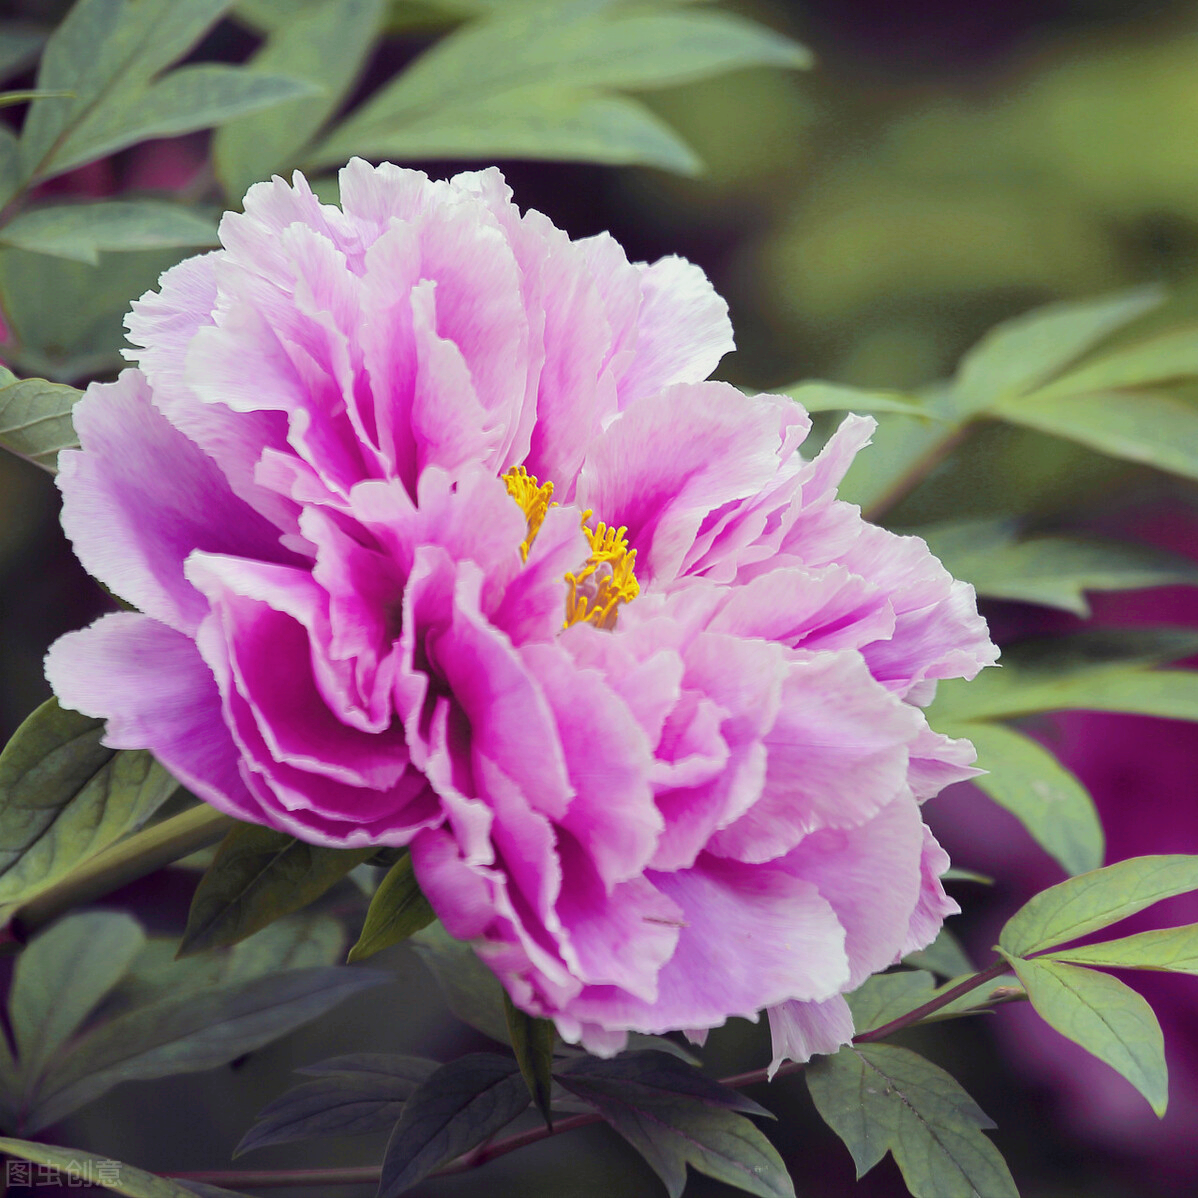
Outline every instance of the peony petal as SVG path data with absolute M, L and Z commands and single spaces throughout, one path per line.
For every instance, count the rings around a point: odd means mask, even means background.
M 854 1029 L 853 1016 L 843 995 L 837 995 L 823 1002 L 788 1002 L 769 1007 L 768 1012 L 773 1054 L 767 1075 L 771 1081 L 784 1060 L 790 1060 L 802 1063 L 819 1054 L 831 1054 L 852 1040 Z

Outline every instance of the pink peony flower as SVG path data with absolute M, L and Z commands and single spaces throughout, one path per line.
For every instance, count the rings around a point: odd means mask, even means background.
M 952 905 L 937 880 L 948 861 L 923 824 L 918 802 L 971 772 L 972 746 L 932 733 L 919 709 L 940 677 L 971 676 L 996 657 L 968 585 L 953 581 L 921 542 L 868 525 L 834 490 L 873 422 L 851 416 L 814 461 L 798 453 L 811 422 L 793 402 L 704 381 L 733 342 L 724 304 L 698 269 L 676 257 L 634 266 L 608 235 L 573 242 L 538 212 L 518 213 L 497 170 L 434 182 L 417 172 L 353 161 L 341 174 L 342 208 L 319 205 L 302 177 L 257 185 L 221 226 L 223 249 L 180 263 L 127 319 L 137 368 L 90 390 L 75 410 L 82 450 L 61 457 L 64 525 L 86 567 L 144 614 L 112 613 L 51 649 L 47 674 L 63 703 L 106 719 L 109 745 L 148 747 L 194 792 L 229 814 L 327 845 L 409 845 L 418 881 L 450 934 L 471 941 L 523 1009 L 554 1019 L 564 1038 L 610 1054 L 635 1030 L 705 1029 L 774 1006 L 776 1057 L 827 1050 L 852 1033 L 841 993 L 932 937 Z

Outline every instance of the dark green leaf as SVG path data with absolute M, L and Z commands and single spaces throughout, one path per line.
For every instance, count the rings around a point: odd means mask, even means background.
M 32 1133 L 56 1122 L 125 1081 L 149 1079 L 216 1067 L 255 1049 L 308 1022 L 362 990 L 388 980 L 387 975 L 358 968 L 332 967 L 295 970 L 190 995 L 176 995 L 119 1016 L 93 1030 L 58 1061 L 47 1075 L 25 1128 Z
M 71 204 L 37 208 L 22 213 L 0 229 L 0 241 L 33 252 L 95 264 L 99 263 L 99 252 L 215 245 L 217 241 L 214 221 L 180 205 L 156 200 L 140 200 Z
M 413 936 L 412 943 L 418 955 L 436 979 L 452 1012 L 459 1019 L 501 1043 L 510 1044 L 504 1004 L 504 990 L 494 973 L 483 963 L 470 946 L 449 936 L 440 923 L 435 923 Z
M 1001 419 L 1074 441 L 1112 457 L 1146 465 L 1191 479 L 1198 478 L 1198 406 L 1172 395 L 1149 392 L 1110 392 L 1045 399 L 1033 397 L 1001 403 L 993 411 Z
M 61 709 L 53 698 L 37 709 L 19 728 L 0 756 L 0 892 L 0 903 L 17 903 L 52 885 L 78 865 L 146 821 L 177 789 L 177 783 L 144 751 L 115 751 L 100 744 L 104 722 Z
M 223 977 L 224 982 L 237 982 L 286 970 L 337 964 L 344 957 L 345 931 L 340 921 L 331 915 L 309 911 L 302 911 L 276 921 L 233 946 L 228 955 Z
M 437 917 L 422 893 L 414 875 L 410 856 L 405 854 L 387 873 L 371 901 L 360 937 L 350 951 L 348 959 L 351 963 L 366 959 L 385 948 L 402 941 L 431 924 Z
M 215 136 L 213 148 L 215 170 L 230 200 L 239 200 L 250 185 L 296 163 L 299 153 L 339 105 L 357 77 L 377 33 L 383 9 L 383 0 L 327 0 L 299 11 L 293 19 L 277 26 L 251 61 L 253 69 L 302 79 L 321 89 L 319 95 L 277 105 L 255 115 L 228 122 Z
M 213 864 L 201 879 L 194 895 L 179 950 L 182 956 L 218 946 L 237 943 L 282 916 L 297 911 L 317 899 L 356 866 L 372 855 L 375 849 L 335 849 L 311 845 L 285 833 L 249 824 L 236 826 L 220 844 Z
M 387 1146 L 377 1198 L 395 1198 L 440 1167 L 493 1136 L 528 1107 L 529 1096 L 515 1060 L 490 1053 L 469 1054 L 437 1069 L 407 1100 Z
M 978 766 L 991 772 L 973 779 L 973 783 L 1023 824 L 1032 837 L 1071 875 L 1099 868 L 1103 861 L 1105 841 L 1100 818 L 1087 789 L 1051 753 L 1024 734 L 998 724 L 974 723 L 955 727 L 941 725 L 939 729 L 950 735 L 971 738 L 978 752 Z
M 1198 923 L 1146 932 L 1110 941 L 1068 949 L 1054 950 L 1050 955 L 1050 959 L 1085 965 L 1198 974 Z
M 766 1138 L 740 1111 L 767 1115 L 762 1108 L 663 1052 L 625 1054 L 607 1062 L 583 1056 L 557 1072 L 560 1085 L 595 1106 L 606 1120 L 636 1148 L 660 1177 L 672 1198 L 680 1196 L 686 1183 L 686 1166 L 762 1198 L 793 1198 L 794 1189 L 782 1160 Z
M 52 472 L 56 471 L 57 455 L 62 448 L 76 448 L 78 444 L 72 422 L 72 408 L 82 393 L 74 388 L 40 379 L 19 379 L 0 366 L 0 446 Z
M 1047 959 L 1028 960 L 1007 956 L 1038 1014 L 1053 1028 L 1115 1069 L 1142 1093 L 1158 1116 L 1164 1116 L 1168 1097 L 1168 1078 L 1161 1027 L 1147 1002 L 1131 988 L 1108 974 Z
M 886 412 L 933 418 L 933 414 L 912 397 L 898 393 L 865 390 L 841 384 L 817 380 L 806 380 L 775 389 L 776 393 L 786 394 L 799 403 L 809 412 L 837 411 L 856 412 Z
M 1057 607 L 1086 617 L 1090 610 L 1084 592 L 1092 590 L 1125 590 L 1198 581 L 1198 567 L 1186 559 L 1149 546 L 1054 536 L 1034 536 L 1020 541 L 1007 521 L 979 520 L 912 530 L 925 539 L 934 553 L 954 575 L 972 583 L 980 595 Z
M 861 1033 L 884 1025 L 925 1003 L 934 995 L 935 983 L 932 974 L 923 970 L 905 970 L 871 976 L 855 991 L 845 996 L 852 1012 L 855 1032 Z
M 330 1074 L 366 1075 L 400 1079 L 405 1077 L 420 1083 L 440 1064 L 432 1059 L 402 1054 L 361 1052 L 340 1055 L 296 1068 L 297 1073 L 314 1076 L 322 1076 Z
M 1110 925 L 1165 898 L 1198 889 L 1198 855 L 1175 854 L 1137 857 L 1074 877 L 1037 894 L 1007 921 L 1000 935 L 1000 946 L 1008 953 L 1020 956 L 1061 945 Z
M 552 1132 L 551 1102 L 553 1058 L 557 1035 L 555 1026 L 551 1020 L 533 1017 L 515 1006 L 505 990 L 504 995 L 506 1019 L 511 1043 L 530 1097 L 545 1121 L 548 1128 Z
M 367 1072 L 325 1068 L 315 1080 L 298 1085 L 262 1110 L 255 1125 L 242 1140 L 234 1152 L 235 1156 L 264 1146 L 321 1136 L 359 1135 L 389 1130 L 399 1119 L 405 1100 L 440 1067 L 437 1062 L 421 1058 L 372 1054 L 376 1065 Z
M 70 1187 L 95 1185 L 129 1198 L 194 1198 L 198 1193 L 210 1198 L 246 1198 L 233 1192 L 212 1186 L 200 1188 L 151 1174 L 133 1166 L 80 1150 L 0 1137 L 0 1152 L 49 1167 L 59 1173 L 64 1184 Z
M 640 104 L 605 94 L 605 89 L 669 86 L 740 67 L 765 65 L 802 66 L 808 61 L 805 51 L 780 36 L 727 13 L 647 13 L 587 4 L 547 10 L 542 5 L 495 5 L 489 16 L 451 34 L 346 119 L 311 155 L 315 165 L 338 163 L 356 153 L 370 157 L 503 156 L 567 157 L 609 162 L 643 162 L 686 170 L 694 169 L 694 156 Z
M 1049 305 L 1002 323 L 989 333 L 962 359 L 954 386 L 965 414 L 988 408 L 1003 398 L 1023 395 L 1054 377 L 1109 335 L 1160 304 L 1165 296 L 1158 288 L 1151 287 L 1097 300 Z
M 71 914 L 34 939 L 21 954 L 15 966 L 8 1006 L 25 1093 L 34 1092 L 46 1067 L 94 1009 L 122 979 L 146 941 L 140 925 L 128 915 L 99 911 Z
M 942 977 L 951 978 L 975 972 L 975 967 L 957 938 L 944 926 L 932 944 L 923 950 L 909 954 L 903 958 L 903 964 L 918 970 L 928 970 Z
M 848 1147 L 861 1177 L 891 1151 L 914 1198 L 1018 1198 L 1016 1187 L 1000 1154 L 981 1129 L 995 1126 L 950 1075 L 911 1051 L 888 1044 L 846 1046 L 833 1056 L 817 1058 L 806 1069 L 808 1087 L 820 1115 Z

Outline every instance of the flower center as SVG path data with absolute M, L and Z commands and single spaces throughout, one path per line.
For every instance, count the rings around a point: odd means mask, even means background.
M 615 628 L 619 605 L 637 598 L 640 588 L 634 572 L 636 551 L 628 546 L 625 527 L 611 528 L 599 521 L 593 529 L 587 524 L 594 513 L 588 509 L 581 514 L 581 525 L 591 551 L 589 558 L 579 571 L 565 574 L 564 579 L 567 586 L 565 628 L 584 621 L 605 629 Z M 553 484 L 550 480 L 543 485 L 522 466 L 516 466 L 502 476 L 508 492 L 526 515 L 527 535 L 520 547 L 522 559 L 526 563 L 531 546 L 552 503 Z

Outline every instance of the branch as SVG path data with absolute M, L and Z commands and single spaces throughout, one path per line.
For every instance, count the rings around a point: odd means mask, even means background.
M 323 1187 L 354 1184 L 377 1184 L 381 1169 L 369 1166 L 341 1169 L 281 1170 L 269 1171 L 233 1170 L 165 1174 L 169 1179 L 251 1189 L 291 1186 Z M 431 1176 L 439 1176 L 467 1172 L 498 1157 L 555 1135 L 599 1122 L 603 1119 L 597 1112 L 577 1115 L 555 1122 L 552 1129 L 539 1125 L 494 1142 L 445 1166 Z M 1002 959 L 895 1020 L 854 1037 L 853 1043 L 867 1043 L 882 1039 L 920 1022 L 965 994 L 984 986 L 1009 971 L 1009 964 Z M 765 1068 L 721 1079 L 721 1085 L 737 1089 L 771 1080 Z M 1011 1001 L 1017 995 L 1001 987 L 978 1009 Z M 803 1069 L 806 1063 L 788 1062 L 779 1068 L 774 1077 L 793 1074 Z

